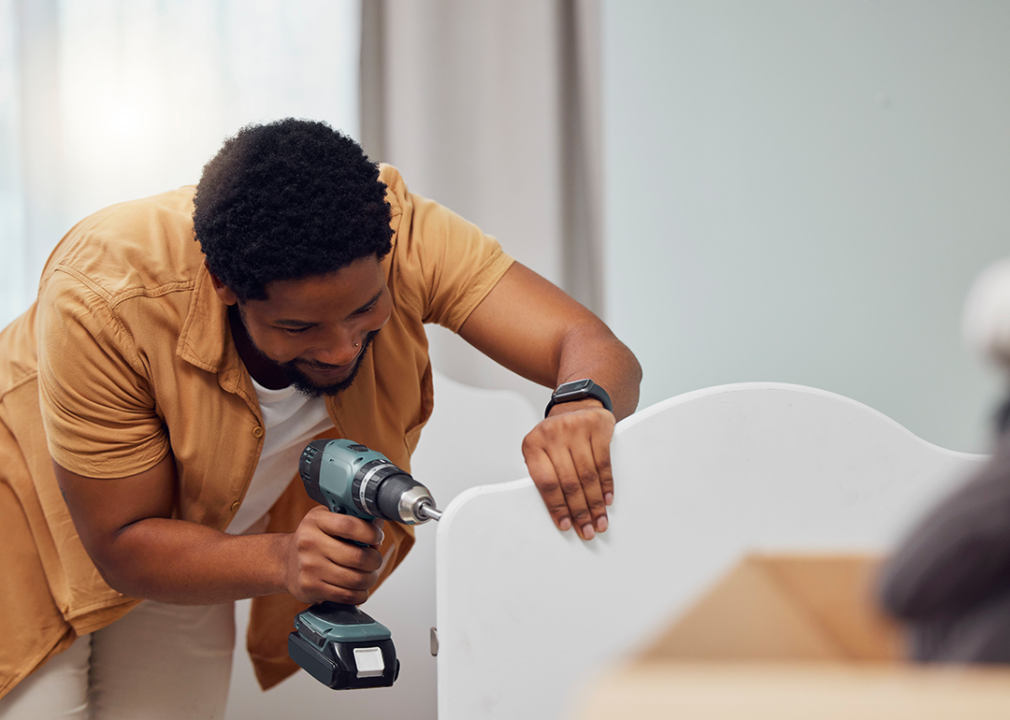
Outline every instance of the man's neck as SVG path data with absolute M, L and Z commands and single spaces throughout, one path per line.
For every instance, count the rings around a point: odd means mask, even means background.
M 233 305 L 228 308 L 229 321 L 232 337 L 241 360 L 254 380 L 262 386 L 268 389 L 280 389 L 288 387 L 290 383 L 282 369 L 262 355 L 252 342 L 241 318 L 237 305 Z

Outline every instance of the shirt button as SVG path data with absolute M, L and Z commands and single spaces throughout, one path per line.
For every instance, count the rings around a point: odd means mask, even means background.
M 241 504 L 241 501 L 235 501 L 231 506 L 231 508 L 230 508 L 233 513 L 236 512 Z
M 263 437 L 264 433 L 264 431 L 262 427 L 258 426 L 253 429 L 253 433 L 254 437 L 259 438 Z

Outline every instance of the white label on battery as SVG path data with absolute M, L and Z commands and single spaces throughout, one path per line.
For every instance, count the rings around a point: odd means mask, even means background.
M 378 646 L 368 648 L 353 648 L 354 656 L 357 669 L 357 677 L 362 678 L 383 676 L 384 668 L 384 664 L 381 650 Z

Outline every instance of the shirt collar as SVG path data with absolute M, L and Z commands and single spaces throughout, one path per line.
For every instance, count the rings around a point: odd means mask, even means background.
M 210 273 L 205 265 L 201 262 L 197 275 L 188 314 L 181 333 L 176 352 L 180 358 L 206 371 L 216 373 L 242 366 L 240 359 L 230 336 L 227 307 L 218 297 L 214 290 Z

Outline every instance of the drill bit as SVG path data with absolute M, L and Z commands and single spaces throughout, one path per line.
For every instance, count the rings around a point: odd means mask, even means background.
M 422 501 L 417 508 L 417 515 L 422 518 L 439 521 L 444 513 L 428 503 Z

